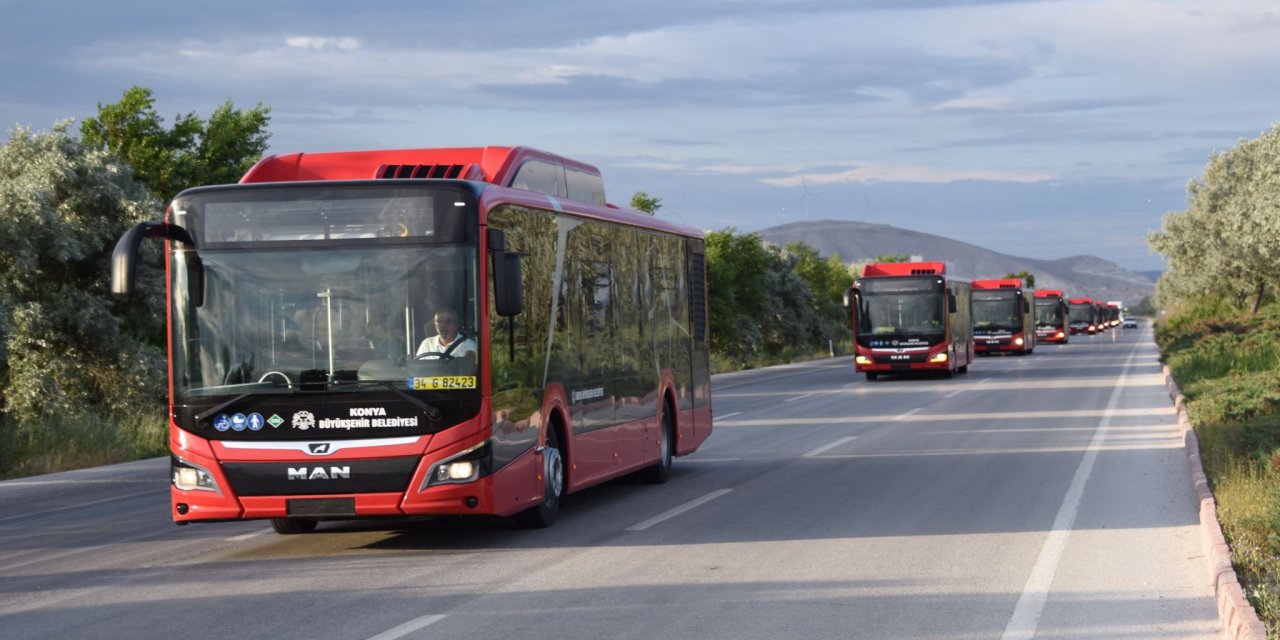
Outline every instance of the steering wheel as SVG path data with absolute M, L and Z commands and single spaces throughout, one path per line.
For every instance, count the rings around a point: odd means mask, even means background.
M 270 378 L 274 376 L 278 376 L 283 379 L 286 385 L 291 386 L 293 385 L 289 377 L 283 372 L 273 370 L 267 372 L 261 376 L 258 382 L 261 383 L 266 382 Z
M 415 355 L 415 360 L 430 360 L 449 361 L 455 358 L 457 356 L 440 352 L 427 352 Z

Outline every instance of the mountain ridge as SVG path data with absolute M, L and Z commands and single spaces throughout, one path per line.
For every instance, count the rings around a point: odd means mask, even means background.
M 755 232 L 765 241 L 780 246 L 796 241 L 802 242 L 826 256 L 838 253 L 844 262 L 867 261 L 883 255 L 919 255 L 925 260 L 947 262 L 956 276 L 969 279 L 999 278 L 1008 273 L 1029 272 L 1036 277 L 1036 288 L 1061 289 L 1070 297 L 1090 297 L 1102 300 L 1121 300 L 1127 306 L 1134 305 L 1154 293 L 1154 284 L 1148 274 L 1128 270 L 1097 256 L 1079 255 L 1050 260 L 1023 257 L 1000 253 L 974 244 L 927 233 L 898 228 L 887 224 L 832 220 L 797 221 Z

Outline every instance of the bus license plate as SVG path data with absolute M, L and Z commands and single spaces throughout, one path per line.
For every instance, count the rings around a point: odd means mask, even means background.
M 286 504 L 286 512 L 288 516 L 356 516 L 354 498 L 317 498 L 315 499 L 287 499 Z
M 418 377 L 410 379 L 410 387 L 414 390 L 439 390 L 462 389 L 472 389 L 476 388 L 476 376 L 437 376 L 435 377 Z

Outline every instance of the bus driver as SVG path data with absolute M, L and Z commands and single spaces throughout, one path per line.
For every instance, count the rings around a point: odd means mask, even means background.
M 470 357 L 475 357 L 477 350 L 475 342 L 458 334 L 458 316 L 454 311 L 445 309 L 437 312 L 434 317 L 436 335 L 424 339 L 418 347 L 415 359 L 445 359 L 465 356 Z

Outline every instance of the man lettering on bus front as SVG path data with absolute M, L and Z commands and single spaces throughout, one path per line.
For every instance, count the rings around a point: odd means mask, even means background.
M 433 359 L 438 358 L 445 359 L 465 356 L 474 357 L 477 351 L 475 342 L 458 334 L 458 316 L 454 311 L 445 309 L 437 312 L 434 318 L 434 323 L 436 334 L 423 340 L 417 350 L 415 358 L 420 359 Z

